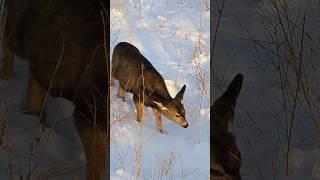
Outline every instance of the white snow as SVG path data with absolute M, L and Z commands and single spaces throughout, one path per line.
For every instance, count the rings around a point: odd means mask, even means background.
M 111 180 L 141 179 L 207 179 L 209 172 L 209 134 L 210 130 L 209 121 L 209 92 L 203 93 L 198 90 L 199 83 L 194 67 L 209 74 L 209 13 L 199 1 L 193 0 L 178 1 L 136 0 L 127 1 L 111 0 L 111 35 L 111 52 L 116 44 L 121 41 L 127 41 L 137 46 L 163 76 L 171 95 L 175 96 L 184 84 L 187 86 L 183 101 L 186 111 L 186 115 L 189 125 L 187 129 L 182 128 L 163 116 L 164 134 L 159 133 L 149 108 L 145 108 L 145 120 L 143 124 L 136 121 L 135 109 L 131 94 L 127 94 L 125 102 L 115 96 L 118 85 L 112 87 L 111 106 Z M 5 179 L 25 177 L 39 159 L 39 164 L 30 178 L 35 179 L 42 175 L 69 170 L 72 174 L 68 173 L 63 176 L 53 177 L 51 179 L 70 179 L 77 177 L 84 180 L 85 174 L 85 155 L 77 132 L 72 119 L 73 104 L 68 101 L 50 97 L 47 105 L 48 123 L 55 125 L 51 128 L 47 128 L 44 132 L 40 131 L 37 117 L 32 115 L 25 115 L 21 113 L 21 106 L 25 100 L 28 75 L 28 63 L 16 57 L 16 76 L 8 87 L 5 81 L 0 81 L 0 121 L 1 128 L 7 128 L 1 138 L 3 142 L 0 148 L 0 179 Z M 209 80 L 207 74 L 204 79 L 208 92 Z M 2 116 L 7 116 L 10 121 L 6 122 Z M 34 141 L 41 136 L 38 144 Z M 192 60 L 196 58 L 201 59 L 197 62 Z
M 308 116 L 305 112 L 307 108 L 302 102 L 296 113 L 293 125 L 289 157 L 289 175 L 286 174 L 286 159 L 285 154 L 287 147 L 287 133 L 285 129 L 285 109 L 283 105 L 282 92 L 279 86 L 279 73 L 271 62 L 278 58 L 263 51 L 266 50 L 258 47 L 250 40 L 243 40 L 247 37 L 266 42 L 270 40 L 270 36 L 264 31 L 269 27 L 269 22 L 262 26 L 262 15 L 256 13 L 256 10 L 262 11 L 266 13 L 268 17 L 268 21 L 274 17 L 275 12 L 265 5 L 273 3 L 267 0 L 252 1 L 227 1 L 224 8 L 214 53 L 212 71 L 216 73 L 210 88 L 213 89 L 214 95 L 216 100 L 228 85 L 234 76 L 238 73 L 244 74 L 244 81 L 242 89 L 237 102 L 236 111 L 233 125 L 231 129 L 236 138 L 237 145 L 243 157 L 243 161 L 240 172 L 244 179 L 288 179 L 292 180 L 309 179 L 319 179 L 319 164 L 320 160 L 319 141 L 319 131 L 315 124 L 319 122 L 319 118 L 313 119 Z M 296 20 L 299 13 L 304 12 L 296 22 L 302 22 L 303 17 L 306 17 L 307 24 L 305 31 L 309 33 L 310 39 L 318 39 L 319 22 L 317 18 L 319 15 L 318 6 L 314 6 L 313 1 L 286 1 L 286 10 Z M 217 12 L 212 22 L 213 31 L 215 31 L 218 12 L 216 5 L 218 1 L 214 1 L 213 6 L 213 12 Z M 314 112 L 316 117 L 319 117 L 318 103 L 314 103 Z M 318 72 L 307 72 L 312 76 L 318 77 L 319 69 L 313 69 Z M 313 83 L 310 83 L 310 90 L 315 84 L 317 87 L 317 80 Z M 308 50 L 303 55 L 303 59 L 307 59 Z M 318 68 L 319 61 L 313 66 Z M 310 47 L 313 45 L 304 45 L 304 47 Z M 292 80 L 290 84 L 296 84 Z M 299 10 L 300 5 L 303 8 Z M 309 40 L 304 42 L 308 44 Z M 250 33 L 246 33 L 247 29 Z
M 180 1 L 160 1 L 152 0 L 123 2 L 125 1 L 111 0 L 111 52 L 118 42 L 125 41 L 135 45 L 154 66 L 164 78 L 170 94 L 173 98 L 185 83 L 187 87 L 183 101 L 186 111 L 186 115 L 189 125 L 186 129 L 182 128 L 162 115 L 165 133 L 161 134 L 157 129 L 155 121 L 150 108 L 144 108 L 144 123 L 136 122 L 136 113 L 131 94 L 126 94 L 125 102 L 116 97 L 118 82 L 111 90 L 111 148 L 110 152 L 111 160 L 111 180 L 130 179 L 207 179 L 209 172 L 209 157 L 210 145 L 209 140 L 210 128 L 209 117 L 210 113 L 209 106 L 209 92 L 203 93 L 199 92 L 198 79 L 194 69 L 199 68 L 205 73 L 209 73 L 209 12 L 204 9 L 203 4 L 196 0 Z M 208 91 L 209 81 L 208 77 L 205 81 Z

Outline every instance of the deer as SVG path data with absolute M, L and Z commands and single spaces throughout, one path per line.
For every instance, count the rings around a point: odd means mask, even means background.
M 242 160 L 241 154 L 237 147 L 234 135 L 229 132 L 229 122 L 233 123 L 233 119 L 235 112 L 235 108 L 236 102 L 241 90 L 243 81 L 243 74 L 237 74 L 223 95 L 216 100 L 213 106 L 210 107 L 210 122 L 211 129 L 210 138 L 210 142 L 212 149 L 210 152 L 211 161 L 210 162 L 210 176 L 214 179 L 239 180 L 241 180 L 240 172 L 240 168 Z
M 131 44 L 126 42 L 119 42 L 114 48 L 112 56 L 111 85 L 114 85 L 115 80 L 119 80 L 119 86 L 117 94 L 118 97 L 123 98 L 124 96 L 124 92 L 128 92 L 133 94 L 133 99 L 136 109 L 137 122 L 142 122 L 144 114 L 143 111 L 144 106 L 152 108 L 152 111 L 156 121 L 157 128 L 161 133 L 165 132 L 162 126 L 161 114 L 162 114 L 172 121 L 184 128 L 188 128 L 188 123 L 185 117 L 185 111 L 183 103 L 182 105 L 183 96 L 187 85 L 184 85 L 174 98 L 171 97 L 166 86 L 164 79 L 148 60 L 142 55 L 138 48 Z
M 88 180 L 106 179 L 109 175 L 109 78 L 109 57 L 107 49 L 109 49 L 109 33 L 105 32 L 109 23 L 108 16 L 107 1 L 91 0 L 8 0 L 5 6 L 6 16 L 2 41 L 3 55 L 0 75 L 3 80 L 10 80 L 14 75 L 14 57 L 16 55 L 26 60 L 29 64 L 29 80 L 27 92 L 26 105 L 24 113 L 38 115 L 43 124 L 44 118 L 40 118 L 44 113 L 46 96 L 61 97 L 73 102 L 75 106 L 73 114 L 73 118 L 85 152 L 86 162 L 86 176 Z

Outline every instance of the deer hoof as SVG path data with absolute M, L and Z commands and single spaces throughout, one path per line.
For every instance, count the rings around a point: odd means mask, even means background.
M 117 94 L 117 98 L 121 98 L 124 99 L 124 96 L 122 95 Z
M 168 134 L 168 132 L 167 131 L 163 129 L 159 129 L 159 132 L 162 134 Z

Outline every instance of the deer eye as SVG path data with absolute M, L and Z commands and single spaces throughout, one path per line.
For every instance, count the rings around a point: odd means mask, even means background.
M 176 114 L 176 117 L 182 117 L 178 114 Z

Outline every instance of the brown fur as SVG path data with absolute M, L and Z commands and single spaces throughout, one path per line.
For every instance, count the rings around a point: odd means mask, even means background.
M 171 97 L 168 91 L 163 78 L 147 59 L 145 58 L 135 46 L 125 42 L 120 42 L 115 46 L 112 57 L 112 80 L 111 84 L 114 84 L 114 79 L 118 80 L 120 85 L 118 91 L 118 97 L 123 97 L 125 91 L 133 93 L 133 99 L 136 106 L 137 114 L 137 121 L 142 121 L 143 117 L 143 105 L 148 106 L 153 108 L 153 113 L 155 117 L 158 130 L 162 133 L 163 131 L 160 112 L 166 116 L 171 120 L 185 128 L 189 125 L 188 124 L 185 118 L 185 111 L 182 102 L 183 96 L 186 86 L 182 88 L 175 98 Z
M 109 32 L 104 40 L 104 28 L 109 29 L 107 25 L 105 28 L 102 20 L 103 4 L 108 10 L 107 1 L 89 0 L 8 0 L 6 5 L 7 11 L 7 18 L 6 22 L 3 42 L 4 58 L 5 66 L 3 66 L 1 77 L 5 79 L 12 77 L 13 53 L 25 59 L 29 62 L 29 68 L 32 74 L 30 77 L 26 110 L 33 113 L 40 114 L 47 90 L 51 95 L 57 97 L 63 97 L 70 100 L 75 104 L 74 117 L 74 121 L 80 136 L 85 151 L 86 157 L 87 179 L 98 179 L 109 176 L 109 149 L 108 138 L 109 140 L 108 83 L 109 75 L 106 63 L 109 55 L 105 53 L 105 48 L 109 50 Z M 108 12 L 104 12 L 104 16 L 107 17 Z M 110 24 L 107 21 L 105 25 Z
M 241 179 L 240 172 L 241 160 L 242 162 L 241 154 L 236 145 L 235 138 L 228 130 L 228 126 L 229 122 L 233 119 L 236 101 L 241 89 L 243 78 L 242 74 L 238 74 L 231 83 L 228 88 L 221 97 L 216 100 L 215 104 L 211 108 L 211 126 L 212 130 L 210 140 L 211 138 L 211 146 L 214 149 L 210 152 L 211 162 L 211 168 L 210 173 L 213 178 L 220 179 L 216 177 L 221 177 L 221 179 L 239 180 Z

